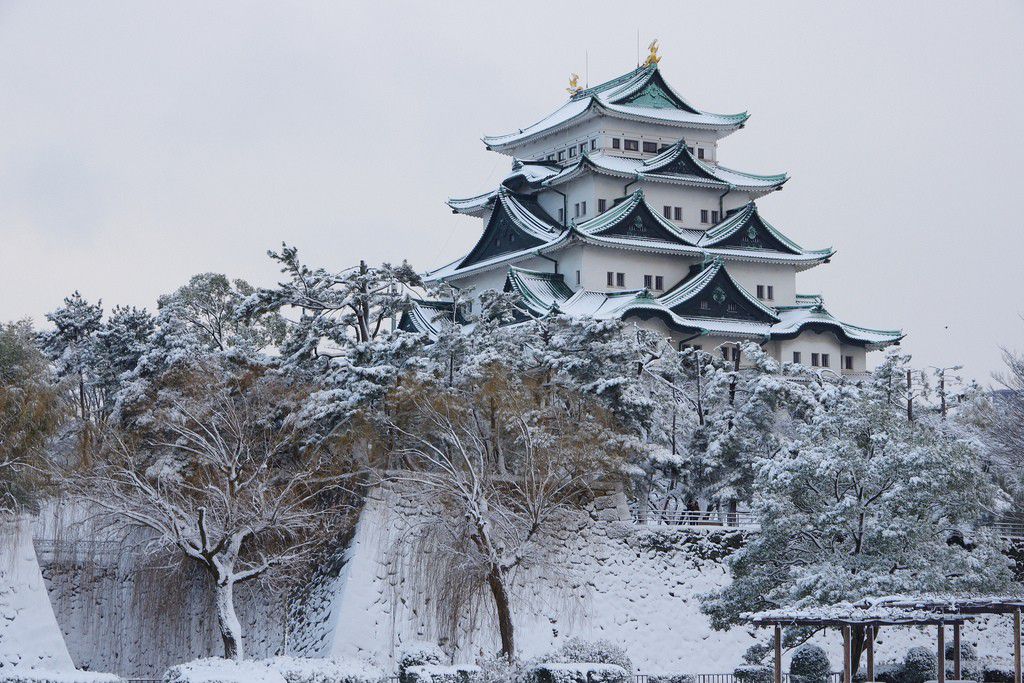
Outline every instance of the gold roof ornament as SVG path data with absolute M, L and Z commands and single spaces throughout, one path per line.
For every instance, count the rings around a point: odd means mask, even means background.
M 580 77 L 578 73 L 572 73 L 569 82 L 569 87 L 565 89 L 571 95 L 575 95 L 583 91 L 583 87 L 578 85 L 578 81 Z
M 644 66 L 654 65 L 661 61 L 661 57 L 657 53 L 659 48 L 657 38 L 651 41 L 648 47 L 649 53 L 644 63 Z

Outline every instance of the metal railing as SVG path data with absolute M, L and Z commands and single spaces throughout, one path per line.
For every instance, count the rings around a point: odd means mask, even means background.
M 649 512 L 646 520 L 642 523 L 634 512 L 634 521 L 639 524 L 644 524 L 650 526 L 666 525 L 671 526 L 679 526 L 741 528 L 757 527 L 756 516 L 750 512 L 735 512 L 713 511 L 706 512 L 685 510 L 681 511 L 658 512 L 654 511 Z M 706 683 L 722 683 L 724 682 L 710 681 Z

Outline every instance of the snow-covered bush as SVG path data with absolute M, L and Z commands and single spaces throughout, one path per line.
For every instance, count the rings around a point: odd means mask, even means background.
M 875 681 L 882 683 L 899 683 L 903 667 L 901 662 L 888 662 L 876 665 L 875 670 Z
M 936 654 L 927 647 L 912 647 L 906 653 L 901 671 L 898 678 L 898 683 L 922 683 L 926 681 L 936 679 Z
M 121 683 L 122 679 L 113 674 L 74 670 L 70 671 L 52 671 L 36 669 L 26 669 L 16 668 L 0 670 L 0 678 L 5 683 Z
M 978 660 L 978 655 L 974 646 L 966 642 L 962 642 L 960 646 L 961 660 L 962 663 L 968 660 Z M 946 643 L 944 655 L 946 660 L 952 661 L 955 656 L 955 643 Z
M 593 663 L 546 663 L 534 666 L 531 672 L 531 679 L 533 683 L 627 683 L 630 676 L 624 668 L 613 664 Z
M 171 667 L 164 674 L 164 683 L 287 683 L 282 674 L 261 662 L 216 658 L 206 658 Z
M 545 658 L 545 662 L 558 663 L 601 663 L 619 666 L 629 674 L 633 671 L 632 661 L 623 647 L 604 639 L 600 639 L 591 641 L 580 638 L 572 638 L 567 641 L 554 653 Z
M 793 683 L 826 683 L 831 671 L 830 662 L 824 650 L 816 645 L 805 643 L 796 648 L 792 656 L 790 667 L 790 677 Z
M 364 662 L 331 658 L 298 658 L 281 656 L 264 661 L 266 665 L 281 674 L 288 683 L 377 683 L 385 677 L 384 673 Z
M 481 670 L 481 677 L 482 683 L 531 683 L 531 665 L 518 660 L 510 662 L 505 656 L 499 656 L 478 660 Z
M 404 674 L 405 680 L 409 683 L 482 683 L 482 673 L 480 667 L 468 665 L 454 665 L 450 666 L 438 665 L 419 665 L 407 667 Z
M 650 674 L 647 678 L 648 683 L 695 683 L 696 679 L 694 675 L 690 674 L 671 674 L 661 673 L 659 674 Z
M 1015 675 L 1014 667 L 1012 663 L 996 659 L 986 659 L 982 664 L 982 680 L 986 683 L 1014 683 Z
M 447 658 L 443 651 L 435 644 L 427 642 L 411 642 L 403 647 L 400 651 L 397 664 L 400 683 L 411 683 L 406 674 L 410 667 L 429 665 L 441 665 Z
M 737 683 L 771 683 L 774 679 L 774 673 L 772 668 L 768 666 L 756 664 L 747 664 L 736 667 L 734 671 L 734 677 Z

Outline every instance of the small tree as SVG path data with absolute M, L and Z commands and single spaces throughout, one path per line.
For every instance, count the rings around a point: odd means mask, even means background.
M 96 506 L 110 525 L 143 539 L 141 547 L 148 556 L 174 554 L 203 568 L 213 582 L 218 623 L 226 657 L 242 659 L 244 654 L 241 626 L 235 614 L 234 587 L 247 582 L 283 576 L 298 570 L 317 550 L 340 533 L 352 500 L 346 495 L 358 477 L 344 460 L 320 447 L 307 447 L 308 435 L 299 427 L 292 414 L 305 393 L 277 377 L 257 374 L 232 375 L 210 358 L 204 365 L 177 377 L 163 378 L 178 385 L 170 403 L 156 406 L 153 421 L 145 433 L 106 432 L 103 452 L 92 462 L 62 474 L 71 492 Z
M 57 427 L 63 414 L 59 393 L 52 381 L 47 361 L 34 344 L 34 333 L 28 321 L 0 325 L 0 517 L 12 514 L 32 504 L 39 491 L 45 442 Z
M 430 522 L 419 525 L 420 542 L 437 550 L 423 560 L 445 562 L 445 566 L 434 574 L 442 584 L 439 608 L 451 609 L 454 617 L 474 610 L 478 596 L 489 595 L 496 614 L 503 656 L 511 660 L 516 654 L 513 607 L 517 571 L 533 570 L 540 576 L 555 574 L 560 564 L 555 535 L 562 527 L 562 516 L 590 498 L 592 485 L 622 461 L 624 448 L 615 431 L 614 420 L 594 402 L 571 397 L 564 391 L 550 395 L 550 388 L 521 378 L 500 363 L 492 363 L 477 383 L 446 391 L 433 384 L 408 385 L 404 408 L 389 425 L 398 436 L 394 449 L 408 469 L 392 476 L 419 501 Z M 502 443 L 500 460 L 492 446 L 496 438 Z

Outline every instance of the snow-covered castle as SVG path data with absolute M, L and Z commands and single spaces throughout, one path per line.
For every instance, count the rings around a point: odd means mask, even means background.
M 667 85 L 658 67 L 657 44 L 653 42 L 646 62 L 631 72 L 587 89 L 570 82 L 568 101 L 547 117 L 515 132 L 482 138 L 489 150 L 512 156 L 512 169 L 497 188 L 479 196 L 448 200 L 453 211 L 483 219 L 483 233 L 469 254 L 426 275 L 427 282 L 480 292 L 491 289 L 515 292 L 532 315 L 564 314 L 629 320 L 669 336 L 678 347 L 693 346 L 739 361 L 741 341 L 755 340 L 777 359 L 847 374 L 866 371 L 866 352 L 899 342 L 900 330 L 876 330 L 844 323 L 827 311 L 821 296 L 797 293 L 796 273 L 830 261 L 834 249 L 807 250 L 789 239 L 762 216 L 757 200 L 783 187 L 787 174 L 759 175 L 730 169 L 718 163 L 718 141 L 743 127 L 749 114 L 715 114 L 698 110 Z M 432 333 L 439 308 L 451 308 L 450 302 L 415 300 L 402 321 L 405 327 Z

